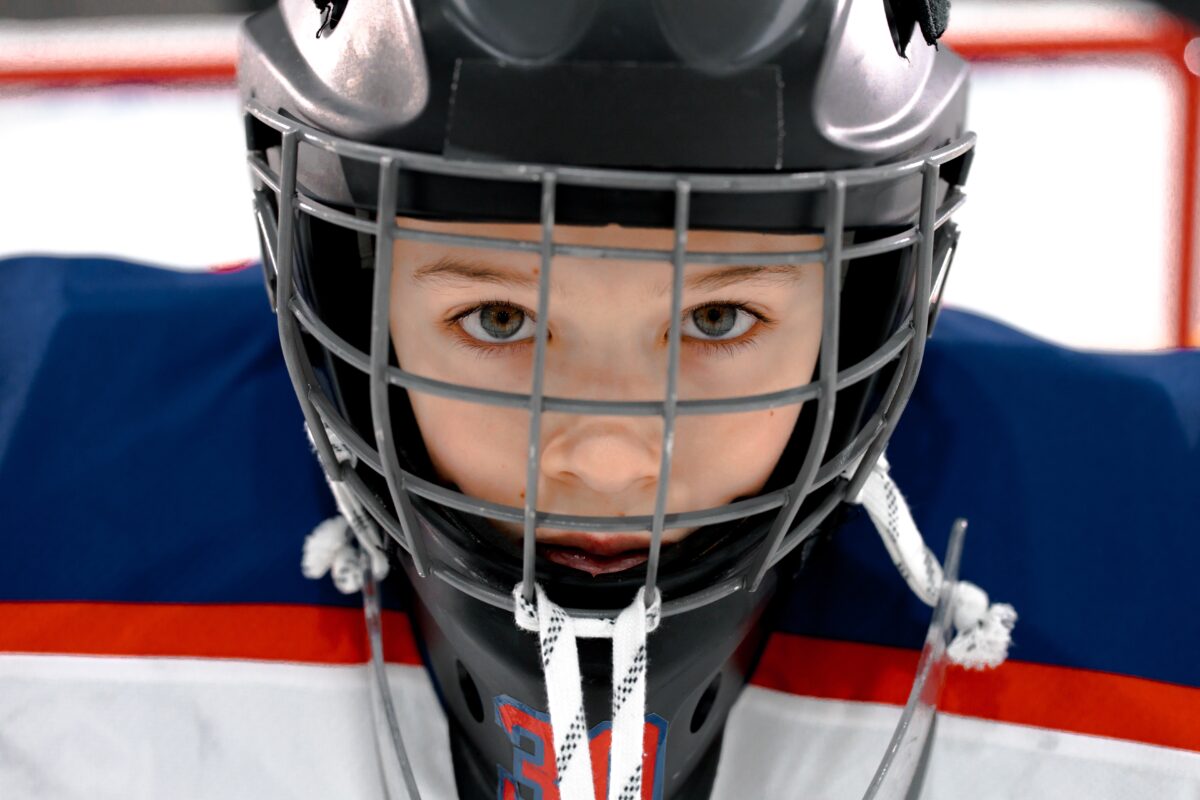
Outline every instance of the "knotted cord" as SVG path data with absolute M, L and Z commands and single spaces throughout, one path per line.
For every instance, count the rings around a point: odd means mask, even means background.
M 936 605 L 943 582 L 942 567 L 921 536 L 907 503 L 890 474 L 890 466 L 885 456 L 880 455 L 857 498 L 848 498 L 849 502 L 862 505 L 866 510 L 897 569 L 915 595 L 931 607 Z M 976 585 L 966 581 L 958 581 L 954 597 L 953 619 L 957 634 L 946 652 L 952 662 L 970 668 L 996 667 L 1006 659 L 1017 616 L 1013 606 L 1003 603 L 990 603 L 987 594 Z M 856 464 L 846 471 L 847 478 L 857 470 Z

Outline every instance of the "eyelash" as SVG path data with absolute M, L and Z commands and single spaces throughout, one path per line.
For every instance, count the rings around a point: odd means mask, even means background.
M 534 320 L 534 315 L 522 307 L 507 301 L 497 299 L 480 302 L 463 310 L 452 313 L 444 322 L 454 338 L 456 344 L 481 356 L 495 356 L 513 352 L 515 348 L 528 344 L 533 344 L 534 339 L 526 339 L 510 344 L 498 344 L 483 342 L 469 335 L 462 329 L 461 320 L 482 309 L 489 306 L 498 306 L 516 309 L 527 315 L 530 320 Z
M 534 345 L 534 338 L 526 339 L 510 344 L 496 344 L 483 342 L 467 334 L 461 327 L 461 320 L 481 309 L 490 306 L 501 306 L 519 310 L 536 323 L 535 314 L 520 306 L 504 300 L 497 299 L 479 302 L 464 310 L 455 312 L 445 319 L 445 323 L 459 346 L 485 357 L 503 355 L 525 345 Z M 684 339 L 683 344 L 701 348 L 709 354 L 731 356 L 744 348 L 756 345 L 760 329 L 772 327 L 776 322 L 743 302 L 718 300 L 702 303 L 683 310 L 683 316 L 689 315 L 698 309 L 715 305 L 731 307 L 755 317 L 759 321 L 740 337 L 729 340 L 714 340 Z
M 701 348 L 709 355 L 731 356 L 744 349 L 758 345 L 757 340 L 762 328 L 770 328 L 775 322 L 762 313 L 744 303 L 733 301 L 717 301 L 698 304 L 682 311 L 684 318 L 699 309 L 715 305 L 732 307 L 755 318 L 758 322 L 736 339 L 718 340 L 684 339 L 682 343 Z

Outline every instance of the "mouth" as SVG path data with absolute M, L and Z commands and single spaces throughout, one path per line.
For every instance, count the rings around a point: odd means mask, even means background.
M 597 554 L 580 548 L 560 545 L 542 544 L 538 546 L 539 552 L 551 562 L 582 571 L 594 576 L 624 571 L 639 566 L 648 560 L 648 552 L 644 550 L 640 551 L 631 551 L 610 555 Z
M 553 563 L 582 571 L 594 576 L 619 572 L 639 566 L 648 560 L 649 541 L 647 535 L 614 533 L 608 534 L 596 534 L 562 531 L 551 531 L 538 545 L 538 552 Z

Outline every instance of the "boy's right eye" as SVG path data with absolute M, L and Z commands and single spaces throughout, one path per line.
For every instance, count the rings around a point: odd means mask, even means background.
M 460 317 L 459 323 L 464 331 L 473 338 L 485 343 L 498 343 L 522 341 L 534 337 L 534 324 L 532 318 L 522 309 L 513 305 L 490 303 L 480 306 Z

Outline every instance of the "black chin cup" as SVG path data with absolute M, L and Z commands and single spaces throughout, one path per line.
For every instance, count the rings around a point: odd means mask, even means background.
M 425 661 L 450 722 L 452 752 L 459 795 L 466 800 L 488 800 L 503 795 L 504 782 L 535 788 L 553 751 L 537 634 L 518 629 L 512 613 L 476 599 L 437 578 L 421 579 L 413 573 L 410 560 L 404 559 L 413 587 L 412 617 Z M 723 731 L 730 709 L 754 670 L 769 631 L 768 610 L 777 583 L 773 572 L 757 593 L 739 592 L 716 602 L 666 618 L 648 639 L 647 742 L 646 769 L 665 798 L 705 798 L 711 791 Z M 606 751 L 608 725 L 611 719 L 611 641 L 579 640 L 579 656 L 585 707 L 591 732 L 593 760 Z M 446 546 L 429 553 L 434 562 L 460 555 L 453 544 L 459 532 L 433 539 Z

